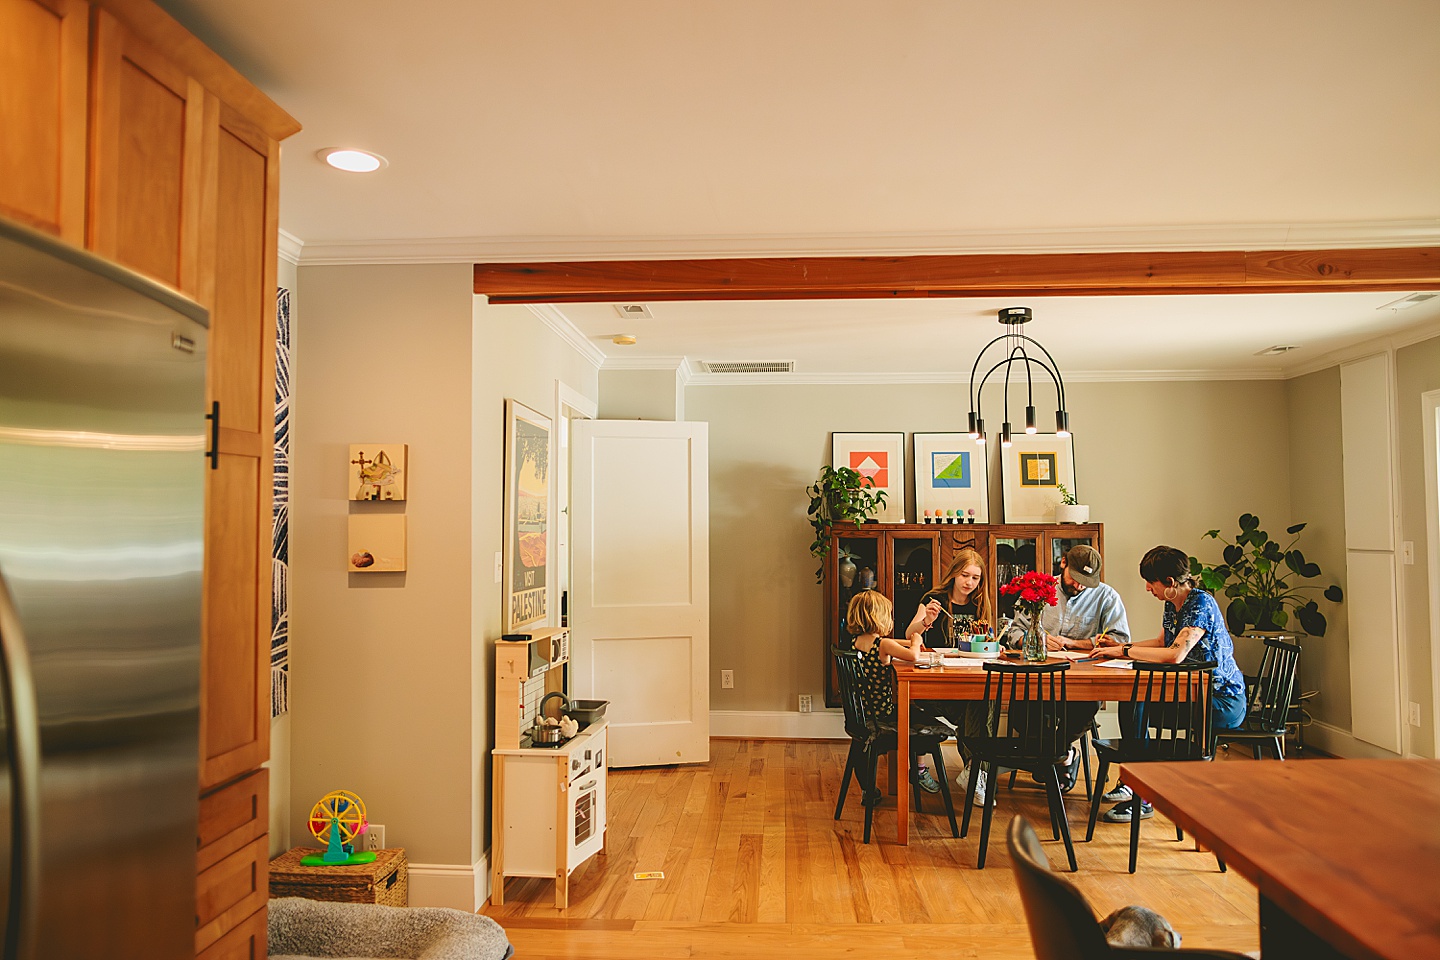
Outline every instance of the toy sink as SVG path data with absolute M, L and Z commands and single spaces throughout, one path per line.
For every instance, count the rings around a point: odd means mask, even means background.
M 609 701 L 605 700 L 573 700 L 566 713 L 583 727 L 603 718 Z

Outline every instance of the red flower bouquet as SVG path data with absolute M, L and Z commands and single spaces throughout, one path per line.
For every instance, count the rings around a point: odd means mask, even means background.
M 1040 614 L 1043 607 L 1057 605 L 1057 577 L 1037 571 L 1031 571 L 1015 577 L 999 588 L 1001 594 L 1014 596 L 1017 608 L 1027 614 L 1029 620 L 1023 645 L 1024 660 L 1037 662 L 1044 661 L 1047 657 L 1044 632 L 1040 625 Z

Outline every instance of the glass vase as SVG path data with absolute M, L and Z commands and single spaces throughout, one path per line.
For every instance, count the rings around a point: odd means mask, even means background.
M 1022 648 L 1023 658 L 1026 662 L 1044 662 L 1048 656 L 1046 648 L 1045 632 L 1040 622 L 1041 616 L 1037 611 L 1031 613 L 1024 635 Z

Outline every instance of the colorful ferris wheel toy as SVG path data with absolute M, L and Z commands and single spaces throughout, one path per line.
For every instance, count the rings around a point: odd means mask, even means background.
M 307 866 L 361 864 L 373 862 L 377 857 L 374 851 L 355 852 L 354 839 L 365 833 L 368 827 L 364 803 L 356 794 L 343 790 L 338 790 L 325 795 L 312 809 L 309 820 L 310 831 L 316 839 L 328 843 L 324 853 L 308 855 L 302 858 L 301 863 Z

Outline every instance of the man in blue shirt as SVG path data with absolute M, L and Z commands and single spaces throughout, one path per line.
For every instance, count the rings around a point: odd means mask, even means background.
M 1060 561 L 1061 573 L 1056 606 L 1045 608 L 1041 614 L 1041 625 L 1046 635 L 1047 648 L 1051 650 L 1094 650 L 1100 637 L 1123 644 L 1129 641 L 1130 635 L 1124 605 L 1116 591 L 1100 580 L 1103 562 L 1098 550 L 1087 544 L 1077 544 L 1069 549 Z M 1101 703 L 1093 701 L 1069 701 L 1066 711 L 1066 736 L 1072 744 L 1091 726 Z M 1066 791 L 1074 786 L 1080 756 L 1078 749 L 1073 746 L 1061 772 L 1061 788 Z M 1011 646 L 1019 646 L 1029 625 L 1029 617 L 1022 611 L 1013 623 L 1007 638 Z

